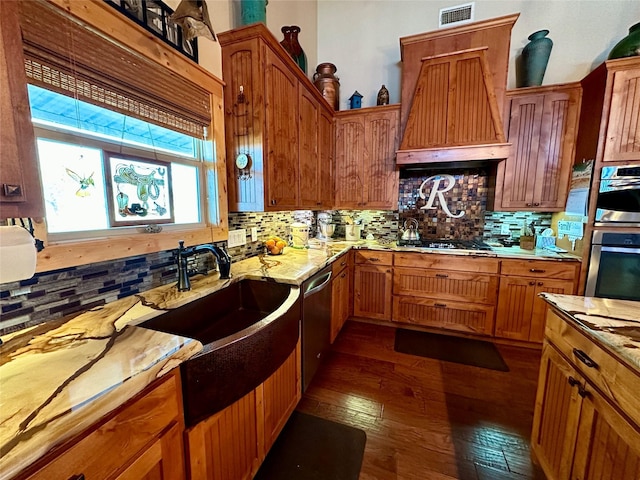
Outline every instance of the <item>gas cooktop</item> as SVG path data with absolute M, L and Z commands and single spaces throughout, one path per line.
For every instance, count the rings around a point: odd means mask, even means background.
M 437 249 L 458 250 L 470 250 L 491 251 L 491 247 L 485 243 L 479 240 L 442 239 L 401 240 L 398 241 L 398 246 L 408 246 Z

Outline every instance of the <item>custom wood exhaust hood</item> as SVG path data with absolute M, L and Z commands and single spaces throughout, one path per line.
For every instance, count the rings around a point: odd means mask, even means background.
M 508 157 L 510 146 L 506 141 L 502 118 L 506 87 L 511 29 L 520 14 L 516 14 L 457 27 L 400 38 L 403 65 L 401 123 L 403 133 L 401 145 L 396 155 L 397 166 L 421 165 L 439 163 L 499 160 Z

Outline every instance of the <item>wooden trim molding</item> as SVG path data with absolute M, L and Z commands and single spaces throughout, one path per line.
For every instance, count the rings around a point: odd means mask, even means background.
M 501 160 L 507 158 L 511 147 L 511 143 L 499 143 L 499 144 L 464 146 L 431 148 L 427 149 L 405 150 L 398 150 L 396 154 L 396 161 L 397 165 L 408 165 L 424 163 L 443 162 L 457 162 L 475 160 Z

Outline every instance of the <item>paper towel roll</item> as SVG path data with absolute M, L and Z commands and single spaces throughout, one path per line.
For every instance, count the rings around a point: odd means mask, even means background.
M 27 230 L 18 226 L 0 226 L 0 284 L 31 278 L 35 274 L 36 260 L 36 251 L 34 239 Z

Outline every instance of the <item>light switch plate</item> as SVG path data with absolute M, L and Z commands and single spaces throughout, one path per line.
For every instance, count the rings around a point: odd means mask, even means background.
M 228 247 L 230 248 L 238 246 L 245 245 L 246 243 L 246 229 L 239 229 L 237 230 L 229 231 L 228 236 Z
M 258 228 L 256 227 L 252 227 L 251 230 L 251 241 L 253 242 L 258 241 Z

